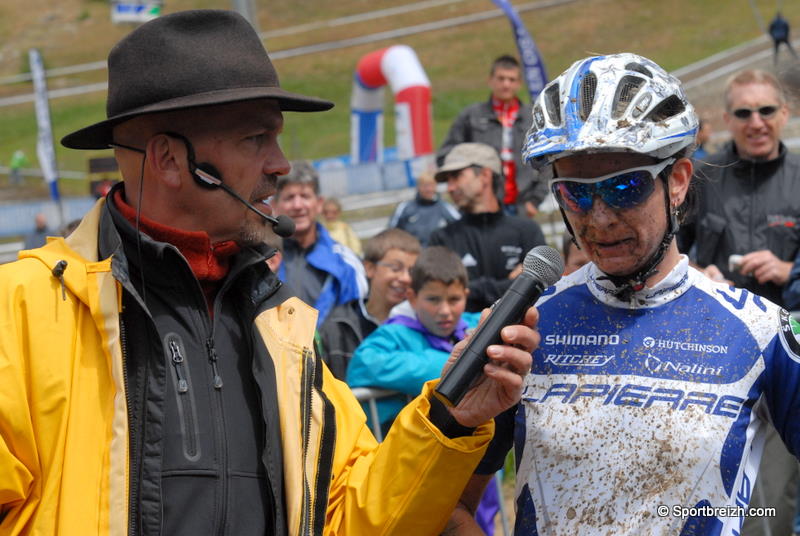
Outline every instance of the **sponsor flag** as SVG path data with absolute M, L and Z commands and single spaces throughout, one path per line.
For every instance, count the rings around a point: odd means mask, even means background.
M 515 36 L 518 49 L 523 67 L 523 73 L 527 84 L 531 102 L 535 100 L 548 81 L 544 63 L 534 42 L 516 10 L 511 4 L 509 0 L 493 0 L 494 4 L 504 11 L 512 26 Z
M 37 153 L 39 164 L 45 180 L 50 188 L 51 198 L 58 202 L 60 198 L 58 187 L 58 180 L 50 117 L 48 97 L 44 70 L 41 56 L 37 49 L 29 49 L 29 63 L 35 91 L 35 109 L 38 128 Z

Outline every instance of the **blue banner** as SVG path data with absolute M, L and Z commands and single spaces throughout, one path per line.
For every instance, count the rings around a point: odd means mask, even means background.
M 494 4 L 504 11 L 510 22 L 514 31 L 518 49 L 523 67 L 523 74 L 527 84 L 531 102 L 535 100 L 548 81 L 544 63 L 534 42 L 515 9 L 508 0 L 493 0 Z

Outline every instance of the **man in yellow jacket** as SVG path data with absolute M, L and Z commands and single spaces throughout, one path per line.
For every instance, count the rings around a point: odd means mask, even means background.
M 332 107 L 329 102 L 284 91 L 256 33 L 242 17 L 228 11 L 191 11 L 168 15 L 137 28 L 110 53 L 107 119 L 66 136 L 61 143 L 74 149 L 114 148 L 124 181 L 99 202 L 68 239 L 51 239 L 45 247 L 22 252 L 17 262 L 0 267 L 0 535 L 95 535 L 434 534 L 440 532 L 493 433 L 491 418 L 517 402 L 537 339 L 535 309 L 529 309 L 524 325 L 504 327 L 504 345 L 492 345 L 484 377 L 456 408 L 447 408 L 431 394 L 431 385 L 403 412 L 385 442 L 378 447 L 353 396 L 316 357 L 312 345 L 317 312 L 292 296 L 263 263 L 271 251 L 262 245 L 269 228 L 288 235 L 292 224 L 272 218 L 267 200 L 274 192 L 276 177 L 289 171 L 277 142 L 285 111 L 316 111 Z

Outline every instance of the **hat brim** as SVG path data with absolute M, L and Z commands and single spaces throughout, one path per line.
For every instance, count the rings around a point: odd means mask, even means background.
M 134 117 L 147 114 L 171 111 L 260 99 L 275 99 L 282 111 L 312 112 L 329 110 L 334 106 L 333 102 L 286 91 L 279 87 L 254 87 L 252 88 L 239 88 L 214 91 L 171 99 L 134 109 L 81 129 L 64 136 L 60 141 L 63 146 L 74 149 L 108 149 L 113 139 L 113 127 Z
M 452 162 L 444 165 L 435 173 L 434 177 L 437 182 L 445 182 L 447 179 L 445 175 L 451 172 L 455 171 L 459 171 L 467 168 L 473 165 L 472 163 L 468 162 L 467 163 L 461 162 Z

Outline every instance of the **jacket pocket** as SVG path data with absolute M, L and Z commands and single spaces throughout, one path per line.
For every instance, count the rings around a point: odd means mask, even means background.
M 767 245 L 766 249 L 773 252 L 780 260 L 794 262 L 798 249 L 798 243 L 800 239 L 797 228 L 793 226 L 779 225 L 772 225 L 767 227 L 765 232 Z
M 180 336 L 175 333 L 168 333 L 164 339 L 164 347 L 167 353 L 170 375 L 173 381 L 174 391 L 176 398 L 184 456 L 187 460 L 194 462 L 200 458 L 200 450 L 198 423 L 196 408 L 188 364 L 186 362 L 186 351 Z
M 697 263 L 703 267 L 714 263 L 718 251 L 721 245 L 723 235 L 727 226 L 725 219 L 717 214 L 709 213 L 703 216 L 700 220 L 697 227 L 697 235 L 695 243 Z M 727 270 L 727 265 L 717 266 L 722 270 Z

